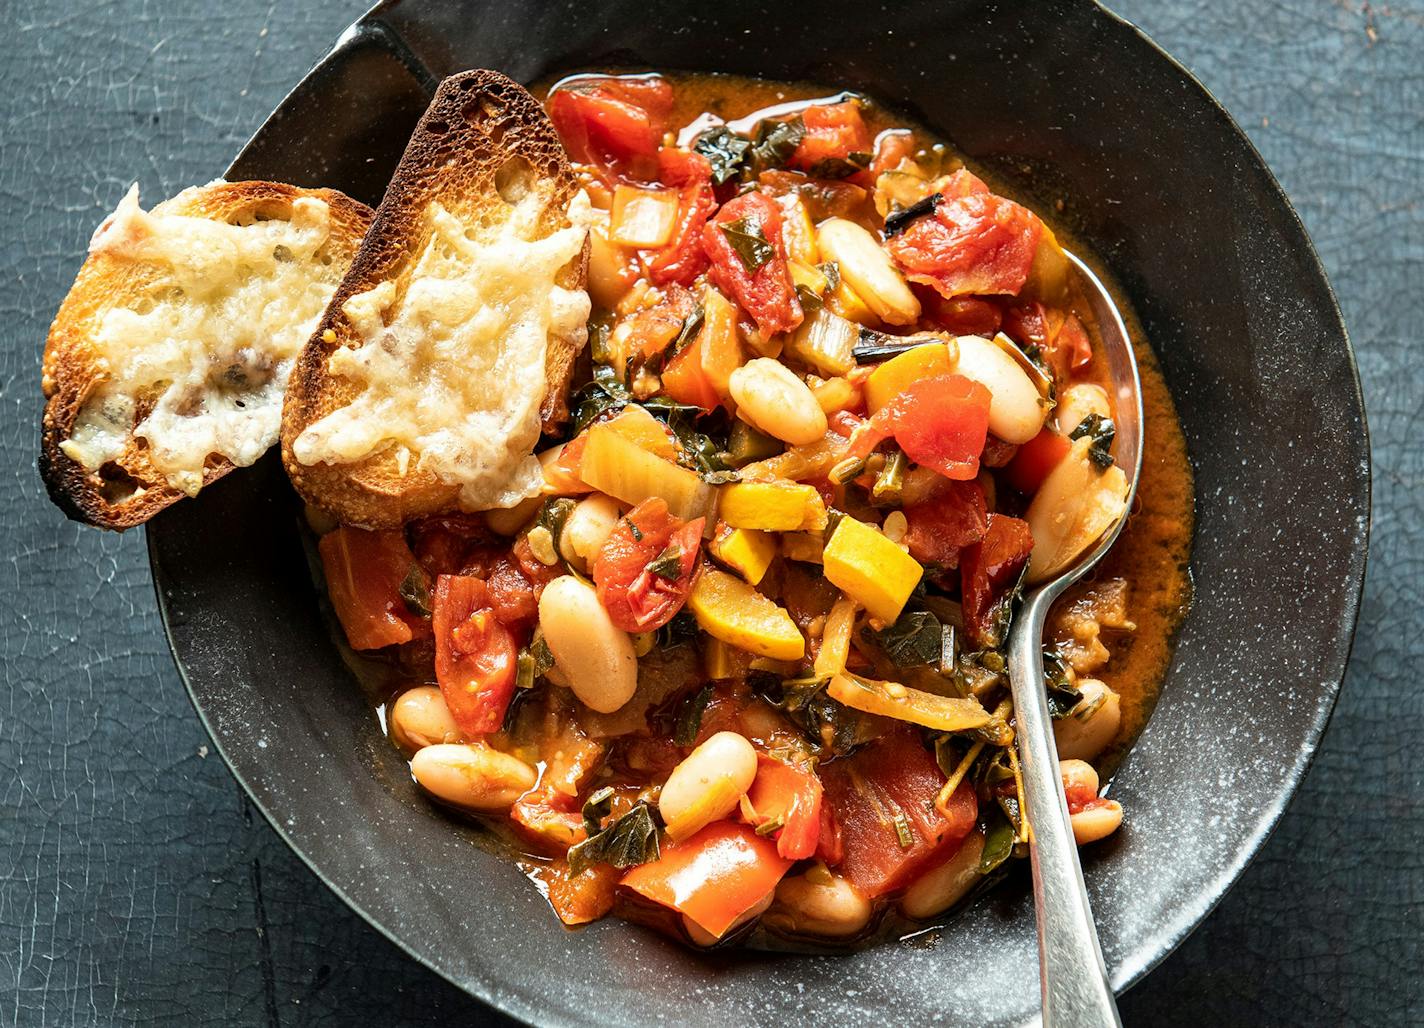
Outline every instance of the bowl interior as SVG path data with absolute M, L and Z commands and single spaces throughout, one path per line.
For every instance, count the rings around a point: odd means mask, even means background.
M 1142 320 L 1177 402 L 1197 473 L 1196 596 L 1155 714 L 1112 785 L 1132 816 L 1120 836 L 1085 855 L 1085 869 L 1109 968 L 1118 988 L 1139 978 L 1209 911 L 1276 823 L 1328 719 L 1348 651 L 1364 568 L 1369 496 L 1367 439 L 1354 362 L 1330 289 L 1298 220 L 1251 146 L 1202 87 L 1129 26 L 1087 1 L 1003 5 L 965 0 L 874 5 L 827 0 L 810 17 L 802 4 L 662 4 L 653 18 L 644 3 L 509 5 L 429 1 L 383 4 L 361 21 L 259 131 L 228 174 L 338 187 L 374 205 L 437 78 L 468 67 L 492 66 L 526 82 L 568 68 L 615 64 L 745 73 L 859 89 L 915 114 L 1030 198 L 1068 198 L 1067 220 L 1123 285 Z M 517 870 L 419 797 L 326 634 L 298 535 L 299 509 L 272 455 L 159 516 L 148 528 L 152 562 L 171 644 L 195 703 L 224 757 L 275 827 L 324 880 L 389 937 L 450 980 L 515 1015 L 542 1023 L 676 1021 L 681 1023 L 863 1021 L 893 1010 L 906 1022 L 1020 1023 L 1037 1009 L 1037 971 L 1031 906 L 1020 881 L 977 903 L 946 931 L 845 956 L 696 955 L 638 928 L 608 921 L 574 933 L 562 929 Z

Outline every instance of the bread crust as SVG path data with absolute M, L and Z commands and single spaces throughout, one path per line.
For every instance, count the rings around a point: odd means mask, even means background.
M 497 175 L 512 158 L 525 160 L 548 193 L 537 224 L 541 237 L 568 226 L 567 209 L 579 186 L 557 134 L 540 105 L 521 85 L 492 70 L 475 70 L 445 78 L 417 126 L 379 206 L 370 232 L 293 370 L 283 408 L 282 455 L 291 482 L 304 498 L 344 523 L 373 528 L 393 528 L 414 517 L 458 509 L 459 486 L 441 481 L 434 472 L 412 466 L 402 474 L 391 446 L 350 464 L 301 464 L 293 454 L 293 442 L 310 425 L 352 401 L 358 387 L 328 372 L 328 359 L 338 348 L 359 345 L 360 338 L 342 307 L 349 298 L 392 280 L 403 290 L 424 246 L 425 210 L 435 201 L 467 225 L 507 202 L 500 196 Z M 545 353 L 545 393 L 540 413 L 544 431 L 554 430 L 567 418 L 566 393 L 580 347 L 570 341 L 550 339 Z M 559 274 L 559 286 L 582 290 L 586 276 L 588 244 L 581 255 Z
M 106 529 L 121 530 L 138 525 L 187 494 L 173 487 L 150 462 L 145 444 L 130 435 L 122 455 L 92 472 L 61 451 L 60 444 L 69 438 L 85 402 L 103 379 L 103 369 L 93 340 L 105 312 L 138 299 L 162 278 L 159 268 L 113 254 L 101 252 L 88 255 L 48 332 L 43 359 L 43 388 L 47 401 L 42 420 L 38 467 L 52 500 L 69 518 Z M 289 216 L 292 203 L 305 195 L 326 201 L 330 209 L 331 231 L 325 248 L 336 261 L 350 262 L 374 215 L 369 207 L 333 189 L 304 189 L 272 181 L 219 182 L 188 190 L 154 208 L 154 212 L 236 222 L 258 214 L 269 217 Z M 203 473 L 204 488 L 235 467 L 225 457 L 209 455 Z M 141 398 L 134 424 L 146 415 Z

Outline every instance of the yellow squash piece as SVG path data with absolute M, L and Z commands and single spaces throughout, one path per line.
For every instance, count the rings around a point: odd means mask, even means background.
M 716 532 L 708 545 L 711 553 L 719 562 L 735 571 L 754 587 L 760 583 L 776 553 L 776 541 L 772 535 L 755 529 L 735 528 L 723 522 L 719 522 Z
M 706 515 L 715 499 L 712 489 L 693 472 L 649 452 L 627 438 L 611 425 L 601 424 L 590 428 L 581 463 L 580 476 L 586 484 L 623 502 L 635 505 L 654 496 L 663 497 L 672 516 L 687 520 Z
M 814 676 L 819 679 L 831 677 L 843 673 L 849 654 L 851 637 L 858 607 L 857 603 L 849 597 L 843 596 L 836 600 L 827 616 L 821 639 L 821 644 L 814 662 Z
M 880 322 L 874 312 L 858 294 L 842 280 L 837 286 L 826 294 L 825 301 L 826 307 L 841 317 L 863 326 L 874 326 Z
M 819 494 L 813 486 L 784 481 L 767 482 L 745 482 L 726 485 L 721 492 L 719 515 L 731 527 L 755 529 L 763 531 L 806 531 L 823 529 L 827 522 L 827 511 Z
M 799 660 L 804 654 L 804 638 L 789 614 L 775 603 L 735 576 L 707 566 L 698 578 L 687 602 L 700 627 L 715 639 L 757 655 L 780 660 Z
M 848 674 L 838 674 L 832 677 L 827 687 L 828 694 L 840 703 L 861 711 L 924 726 L 934 730 L 954 732 L 978 728 L 990 723 L 990 714 L 973 698 L 946 697 L 907 687 L 899 683 L 875 681 Z
M 923 569 L 915 560 L 875 529 L 850 516 L 841 518 L 823 553 L 826 578 L 865 607 L 869 614 L 889 624 L 897 619 L 906 601 L 922 577 Z
M 880 365 L 866 380 L 864 390 L 868 411 L 873 414 L 914 382 L 927 377 L 950 374 L 952 370 L 948 347 L 943 343 L 928 343 L 905 351 Z

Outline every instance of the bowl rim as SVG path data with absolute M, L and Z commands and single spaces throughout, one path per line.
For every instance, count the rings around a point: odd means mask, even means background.
M 1342 593 L 1343 652 L 1337 652 L 1339 671 L 1321 679 L 1322 691 L 1294 763 L 1268 806 L 1269 816 L 1234 849 L 1232 859 L 1198 891 L 1199 902 L 1182 905 L 1175 920 L 1165 924 L 1137 949 L 1142 959 L 1125 958 L 1112 973 L 1112 988 L 1119 995 L 1137 985 L 1209 917 L 1273 834 L 1313 762 L 1336 705 L 1353 648 L 1367 571 L 1373 508 L 1373 470 L 1368 417 L 1355 353 L 1337 296 L 1314 243 L 1299 214 L 1254 143 L 1214 94 L 1188 69 L 1132 21 L 1111 10 L 1098 0 L 1069 0 L 1091 9 L 1091 14 L 1126 32 L 1174 71 L 1207 105 L 1224 128 L 1242 145 L 1298 234 L 1325 290 L 1332 319 L 1342 341 L 1350 376 L 1348 386 L 1360 415 L 1359 432 L 1362 444 L 1362 533 L 1347 570 L 1356 584 Z M 314 876 L 371 927 L 403 953 L 457 988 L 507 1016 L 533 1026 L 546 1011 L 515 993 L 497 992 L 494 981 L 459 979 L 391 929 L 358 898 L 332 880 L 287 829 L 277 813 L 268 809 L 232 758 L 201 700 L 175 641 L 155 535 L 145 527 L 145 539 L 165 641 L 192 706 L 222 760 L 267 823 Z M 406 0 L 380 0 L 345 28 L 330 46 L 252 133 L 232 161 L 238 165 L 274 117 L 354 48 L 376 36 L 430 92 L 438 80 L 382 16 L 393 9 L 418 7 Z

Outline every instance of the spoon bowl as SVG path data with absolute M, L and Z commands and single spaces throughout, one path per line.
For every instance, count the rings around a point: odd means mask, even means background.
M 1115 430 L 1113 458 L 1128 478 L 1124 513 L 1068 567 L 1027 593 L 1011 630 L 1008 646 L 1018 751 L 1023 771 L 1039 947 L 1042 1015 L 1045 1027 L 1120 1024 L 1090 907 L 1068 815 L 1044 687 L 1042 637 L 1047 615 L 1055 599 L 1099 562 L 1119 536 L 1134 502 L 1141 468 L 1144 418 L 1137 362 L 1126 327 L 1110 294 L 1086 263 L 1071 253 L 1066 254 L 1080 277 L 1111 377 Z

